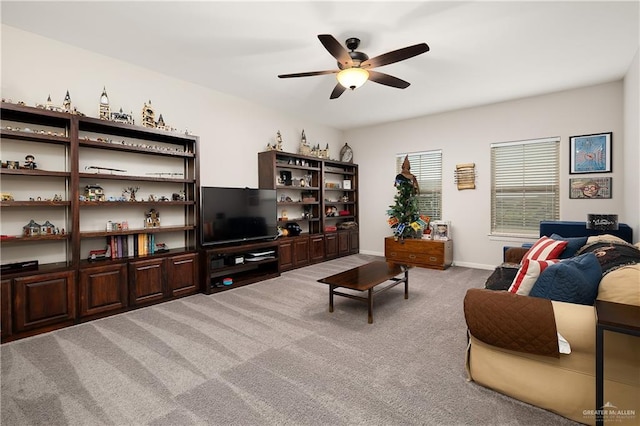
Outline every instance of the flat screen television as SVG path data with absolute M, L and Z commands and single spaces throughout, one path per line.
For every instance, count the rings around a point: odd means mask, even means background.
M 274 239 L 278 236 L 277 221 L 276 191 L 271 189 L 234 188 L 228 187 L 206 187 L 201 187 L 201 206 L 200 210 L 201 218 L 201 245 L 206 246 L 264 239 Z

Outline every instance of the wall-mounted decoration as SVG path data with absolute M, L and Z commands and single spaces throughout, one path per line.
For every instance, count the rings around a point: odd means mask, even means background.
M 603 173 L 612 171 L 612 132 L 588 135 L 574 136 L 570 137 L 570 174 L 593 173 Z
M 476 178 L 475 163 L 466 163 L 464 164 L 457 164 L 456 167 L 454 180 L 457 185 L 458 190 L 471 189 L 475 189 L 475 182 Z
M 588 177 L 582 178 L 570 178 L 570 199 L 608 199 L 612 198 L 612 178 L 610 177 L 592 178 Z

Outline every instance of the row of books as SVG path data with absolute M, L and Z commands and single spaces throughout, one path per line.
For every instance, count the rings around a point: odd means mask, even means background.
M 89 260 L 115 259 L 148 255 L 169 251 L 164 243 L 156 243 L 155 238 L 155 234 L 133 234 L 131 235 L 119 235 L 106 237 L 106 248 L 102 250 L 92 250 L 89 255 Z

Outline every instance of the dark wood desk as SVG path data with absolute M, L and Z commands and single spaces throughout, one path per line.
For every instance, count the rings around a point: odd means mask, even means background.
M 340 296 L 366 302 L 368 305 L 368 324 L 373 323 L 373 296 L 389 289 L 401 283 L 405 284 L 404 298 L 408 300 L 408 267 L 396 263 L 381 261 L 376 261 L 318 280 L 318 282 L 324 283 L 330 285 L 329 304 L 329 312 L 333 312 L 334 308 L 334 295 Z M 340 287 L 363 292 L 367 290 L 367 297 L 337 291 L 335 290 Z M 374 287 L 387 281 L 392 281 L 389 285 L 374 291 Z M 396 276 L 403 274 L 402 279 Z
M 596 332 L 596 425 L 604 425 L 603 413 L 604 397 L 604 330 L 637 336 L 640 336 L 640 306 L 629 305 L 596 300 L 595 306 L 597 315 Z

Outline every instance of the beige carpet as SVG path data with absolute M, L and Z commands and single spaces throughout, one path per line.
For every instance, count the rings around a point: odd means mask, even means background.
M 374 324 L 367 324 L 366 304 L 337 297 L 335 313 L 328 313 L 328 287 L 315 280 L 375 259 L 364 255 L 355 255 L 285 273 L 281 277 L 214 295 L 200 294 L 3 345 L 1 349 L 1 425 L 450 425 L 569 425 L 575 423 L 543 410 L 524 404 L 467 381 L 464 368 L 465 328 L 461 303 L 467 288 L 482 287 L 490 272 L 458 267 L 440 271 L 415 268 L 410 271 L 410 298 L 404 301 L 402 285 L 381 294 L 374 304 Z

